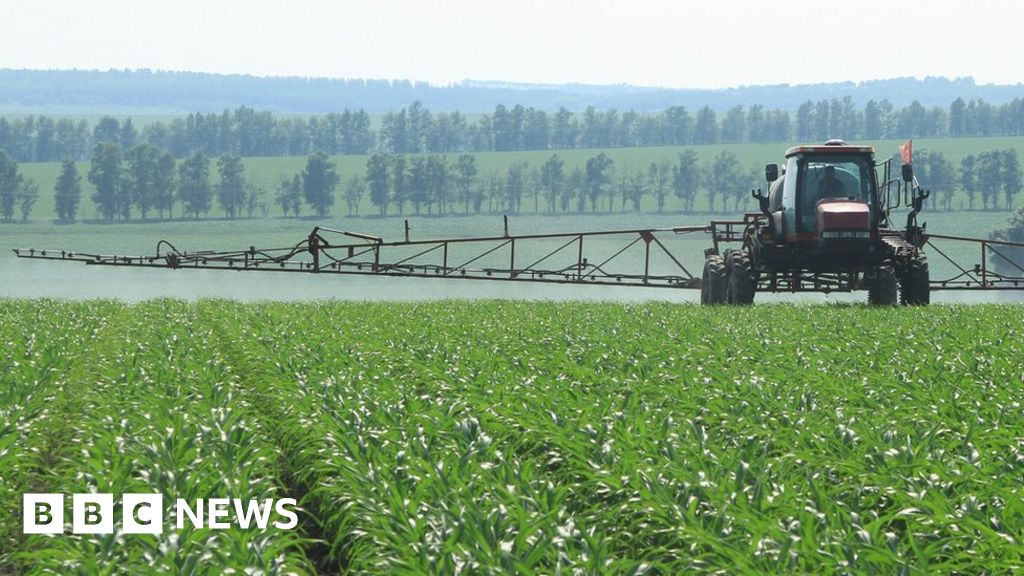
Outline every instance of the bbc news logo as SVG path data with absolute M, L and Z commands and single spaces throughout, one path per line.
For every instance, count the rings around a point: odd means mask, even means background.
M 72 494 L 71 503 L 71 534 L 110 534 L 114 532 L 115 517 L 119 517 L 121 532 L 125 534 L 161 534 L 165 528 L 163 495 L 156 493 L 126 493 L 122 495 L 120 515 L 116 513 L 114 495 L 109 493 Z M 279 529 L 293 529 L 297 526 L 296 500 L 291 498 L 255 500 L 213 498 L 191 502 L 181 498 L 175 501 L 175 529 L 180 530 L 189 525 L 195 528 L 226 529 L 236 526 L 243 529 L 266 529 L 271 525 Z M 65 530 L 65 495 L 57 493 L 23 493 L 23 533 L 28 534 L 63 534 Z

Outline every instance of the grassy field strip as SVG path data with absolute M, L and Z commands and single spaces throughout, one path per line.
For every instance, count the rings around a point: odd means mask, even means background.
M 93 356 L 80 413 L 62 415 L 71 420 L 75 437 L 61 456 L 60 472 L 49 489 L 56 492 L 163 492 L 166 523 L 172 527 L 159 536 L 109 535 L 55 538 L 35 537 L 28 539 L 30 566 L 36 573 L 150 573 L 154 570 L 193 574 L 220 574 L 227 567 L 274 575 L 308 567 L 293 533 L 276 530 L 259 531 L 191 529 L 173 530 L 173 502 L 177 497 L 189 499 L 217 497 L 261 498 L 276 497 L 272 449 L 243 420 L 244 409 L 231 389 L 231 368 L 218 356 L 209 334 L 186 303 L 153 302 L 130 309 L 132 314 Z
M 113 304 L 98 303 L 88 308 L 57 301 L 41 300 L 19 305 L 0 301 L 0 401 L 0 535 L 0 574 L 15 569 L 13 554 L 21 545 L 21 500 L 23 492 L 44 491 L 49 481 L 50 468 L 55 462 L 54 451 L 69 440 L 67 413 L 77 403 L 78 391 L 69 374 L 88 362 L 95 343 L 105 333 L 117 306 Z

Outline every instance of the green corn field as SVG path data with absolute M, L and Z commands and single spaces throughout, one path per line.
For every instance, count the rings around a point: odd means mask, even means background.
M 499 302 L 245 304 L 215 300 L 125 303 L 0 299 L 0 574 L 605 574 L 775 573 L 1010 574 L 1024 569 L 1024 307 L 1005 305 L 880 309 L 851 305 L 712 308 L 687 305 Z M 22 535 L 21 494 L 28 492 L 157 492 L 173 498 L 297 498 L 300 518 L 297 529 L 175 529 L 172 508 L 162 535 Z

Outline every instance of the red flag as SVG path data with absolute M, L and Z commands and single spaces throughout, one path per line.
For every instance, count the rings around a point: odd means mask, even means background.
M 901 145 L 899 149 L 902 163 L 904 165 L 912 165 L 912 140 L 908 140 L 905 144 Z

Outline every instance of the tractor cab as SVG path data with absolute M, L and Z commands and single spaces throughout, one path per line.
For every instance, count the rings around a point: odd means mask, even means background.
M 777 165 L 769 165 L 766 172 L 771 181 L 767 202 L 767 214 L 776 244 L 796 245 L 814 252 L 855 249 L 865 247 L 877 231 L 879 208 L 873 148 L 863 146 L 850 146 L 839 140 L 832 140 L 821 146 L 802 146 L 789 149 L 786 153 L 786 162 L 783 174 L 779 177 Z

